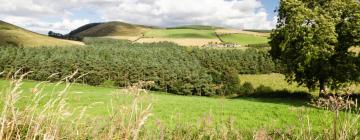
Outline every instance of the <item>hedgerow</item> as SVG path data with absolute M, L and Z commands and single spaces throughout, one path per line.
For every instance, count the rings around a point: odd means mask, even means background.
M 117 41 L 105 39 L 86 39 L 87 46 L 81 47 L 43 47 L 33 48 L 25 47 L 3 46 L 0 49 L 0 70 L 9 73 L 21 68 L 23 72 L 33 71 L 27 77 L 28 79 L 41 81 L 48 80 L 58 81 L 65 76 L 70 74 L 77 70 L 82 74 L 86 74 L 76 82 L 92 85 L 101 85 L 123 87 L 142 81 L 154 81 L 153 85 L 149 87 L 150 90 L 166 92 L 183 95 L 194 95 L 205 96 L 229 94 L 238 94 L 240 90 L 240 82 L 238 76 L 239 73 L 269 73 L 275 71 L 275 65 L 272 61 L 267 52 L 251 49 L 244 51 L 239 50 L 203 49 L 196 49 L 183 47 L 172 43 L 161 43 L 139 44 L 126 41 Z

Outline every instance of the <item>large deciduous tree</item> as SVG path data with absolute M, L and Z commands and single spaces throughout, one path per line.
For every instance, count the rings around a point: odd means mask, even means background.
M 294 81 L 301 85 L 306 85 L 308 88 L 313 89 L 320 86 L 320 93 L 326 93 L 327 85 L 335 88 L 346 83 L 359 82 L 360 76 L 360 58 L 358 53 L 349 51 L 350 48 L 356 47 L 360 47 L 360 9 L 359 0 L 281 0 L 278 10 L 278 19 L 276 28 L 271 35 L 271 39 L 270 43 L 272 48 L 271 53 L 274 58 L 280 60 L 284 65 L 284 72 L 289 82 Z

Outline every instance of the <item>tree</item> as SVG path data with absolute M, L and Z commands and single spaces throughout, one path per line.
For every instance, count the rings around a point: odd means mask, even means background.
M 318 86 L 320 89 L 320 93 L 326 93 L 327 86 L 331 86 L 332 88 L 336 88 L 347 83 L 360 81 L 360 59 L 358 54 L 349 51 L 349 47 L 360 47 L 360 6 L 358 0 L 281 0 L 279 9 L 277 11 L 279 15 L 276 28 L 272 31 L 270 44 L 272 48 L 271 51 L 273 58 L 278 59 L 285 65 L 285 74 L 289 82 L 295 81 L 300 85 L 306 85 L 309 89 L 313 89 Z

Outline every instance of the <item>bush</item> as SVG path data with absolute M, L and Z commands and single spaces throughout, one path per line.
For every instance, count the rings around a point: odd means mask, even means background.
M 242 85 L 241 89 L 241 93 L 247 95 L 252 94 L 256 91 L 255 90 L 253 86 L 250 82 L 246 82 Z

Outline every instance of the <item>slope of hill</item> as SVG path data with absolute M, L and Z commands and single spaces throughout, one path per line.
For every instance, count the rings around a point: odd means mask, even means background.
M 149 37 L 153 38 L 157 37 L 166 38 L 204 38 L 215 39 L 216 37 L 214 30 L 205 30 L 187 29 L 157 29 L 155 30 L 151 30 L 145 33 L 144 36 L 145 37 Z
M 211 30 L 218 29 L 222 29 L 222 27 L 211 26 L 203 25 L 188 25 L 184 26 L 180 26 L 165 28 L 168 29 L 189 29 L 204 30 Z
M 100 23 L 96 23 L 88 24 L 74 30 L 75 31 L 70 32 L 71 35 L 83 37 L 95 37 L 114 36 L 140 36 L 146 31 L 154 27 L 138 25 L 130 24 L 122 22 L 113 21 L 113 22 Z
M 116 39 L 128 40 L 141 43 L 162 42 L 164 41 L 173 42 L 180 45 L 189 46 L 205 46 L 211 44 L 231 43 L 236 44 L 242 45 L 255 44 L 262 44 L 268 42 L 267 38 L 269 35 L 269 33 L 263 33 L 248 31 L 226 28 L 213 26 L 197 25 L 191 25 L 181 26 L 166 28 L 157 28 L 148 26 L 138 25 L 131 24 L 122 22 L 113 21 L 111 22 L 97 23 L 93 23 L 85 25 L 81 27 L 70 32 L 69 35 L 73 36 L 84 37 L 102 37 Z
M 79 45 L 83 45 L 83 43 L 82 42 L 66 40 L 58 39 L 39 34 L 29 31 L 11 24 L 7 23 L 3 21 L 0 21 L 0 45 L 6 45 L 25 46 L 29 46 L 33 47 L 40 46 L 66 46 Z

